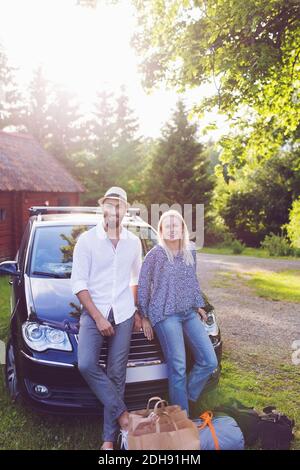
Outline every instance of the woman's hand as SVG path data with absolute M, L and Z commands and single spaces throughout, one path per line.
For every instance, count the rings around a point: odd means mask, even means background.
M 207 320 L 207 315 L 204 309 L 202 308 L 198 308 L 197 311 L 198 312 L 200 316 L 202 321 L 206 322 Z
M 152 326 L 150 322 L 147 318 L 143 317 L 142 320 L 142 328 L 145 336 L 149 341 L 153 340 L 154 337 L 153 330 Z
M 136 332 L 140 332 L 142 329 L 142 318 L 138 311 L 136 311 L 134 315 L 134 322 L 133 331 Z

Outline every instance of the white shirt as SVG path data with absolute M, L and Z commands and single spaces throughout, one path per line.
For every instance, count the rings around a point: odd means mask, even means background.
M 132 285 L 137 285 L 142 262 L 142 246 L 139 238 L 123 226 L 120 232 L 120 238 L 115 249 L 104 228 L 102 219 L 96 226 L 80 235 L 74 248 L 71 279 L 72 293 L 75 294 L 86 288 L 89 292 L 93 301 L 104 317 L 107 318 L 111 307 L 113 308 L 114 318 L 116 324 L 123 322 L 132 316 L 136 310 L 133 293 L 130 287 Z

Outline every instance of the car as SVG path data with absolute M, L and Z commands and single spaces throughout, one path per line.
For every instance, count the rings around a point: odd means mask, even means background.
M 8 341 L 6 347 L 5 379 L 8 392 L 12 400 L 21 402 L 40 412 L 54 413 L 91 414 L 103 412 L 102 406 L 84 381 L 78 369 L 77 353 L 79 322 L 82 306 L 71 290 L 72 253 L 77 239 L 81 233 L 94 227 L 103 215 L 99 207 L 42 207 L 36 206 L 30 208 L 30 216 L 16 256 L 14 260 L 0 263 L 0 275 L 8 275 L 11 286 L 11 308 Z M 158 340 L 148 341 L 142 332 L 133 332 L 127 366 L 125 400 L 129 410 L 143 408 L 151 396 L 167 397 L 167 369 Z M 137 209 L 129 209 L 121 224 L 140 237 L 144 256 L 157 242 L 157 235 L 155 230 L 141 218 Z M 218 366 L 207 383 L 206 389 L 215 386 L 219 379 L 221 367 L 222 347 L 221 335 L 214 309 L 203 292 L 206 303 L 207 320 L 206 327 L 218 358 Z M 104 345 L 99 358 L 99 365 L 105 369 L 107 350 Z M 187 369 L 191 367 L 192 359 L 191 352 L 187 348 Z

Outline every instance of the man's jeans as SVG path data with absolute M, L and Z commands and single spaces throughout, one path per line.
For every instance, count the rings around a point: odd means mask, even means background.
M 113 322 L 113 311 L 111 309 L 108 319 L 112 324 L 114 328 L 115 334 L 108 338 L 108 349 L 107 368 L 106 373 L 98 363 L 105 338 L 98 330 L 95 322 L 84 308 L 80 318 L 80 326 L 78 344 L 78 367 L 80 372 L 92 390 L 104 407 L 103 441 L 115 441 L 119 427 L 117 419 L 127 409 L 124 400 L 124 394 L 126 378 L 126 370 L 134 319 L 134 316 L 117 325 Z
M 196 402 L 199 396 L 211 374 L 218 365 L 217 357 L 204 325 L 200 318 L 199 314 L 193 309 L 184 312 L 180 312 L 170 315 L 155 325 L 154 329 L 158 337 L 167 363 L 169 384 L 169 397 L 171 404 L 178 404 L 189 413 L 188 400 Z M 188 377 L 186 374 L 186 354 L 185 349 L 184 336 L 185 336 L 191 348 L 194 360 L 194 365 Z

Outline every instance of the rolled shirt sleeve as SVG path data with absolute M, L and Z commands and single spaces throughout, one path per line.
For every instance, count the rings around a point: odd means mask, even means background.
M 132 264 L 131 275 L 130 282 L 130 286 L 138 285 L 139 277 L 140 272 L 142 264 L 142 249 L 141 240 L 137 238 L 137 242 L 136 255 Z
M 141 268 L 138 285 L 138 307 L 141 314 L 146 317 L 148 316 L 148 312 L 149 304 L 151 296 L 152 272 L 153 268 L 153 253 L 150 251 L 145 257 Z
M 74 295 L 83 290 L 88 290 L 88 284 L 90 265 L 90 251 L 85 239 L 84 234 L 82 234 L 78 239 L 73 251 L 73 260 L 71 278 L 71 290 Z

